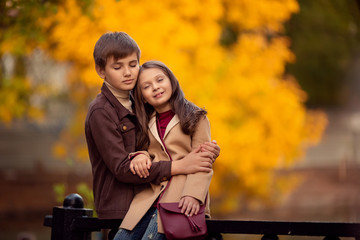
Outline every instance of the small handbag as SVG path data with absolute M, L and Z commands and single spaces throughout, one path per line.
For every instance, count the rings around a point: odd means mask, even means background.
M 205 217 L 205 208 L 206 204 L 201 205 L 199 211 L 197 215 L 189 216 L 181 213 L 181 208 L 178 207 L 179 203 L 177 202 L 170 203 L 158 203 L 158 209 L 162 223 L 166 238 L 166 239 L 170 240 L 179 239 L 205 239 L 207 232 L 207 227 Z
M 207 227 L 205 217 L 205 209 L 207 197 L 206 197 L 204 205 L 200 205 L 200 209 L 197 215 L 189 216 L 181 213 L 181 208 L 178 208 L 179 202 L 165 203 L 160 203 L 160 199 L 161 199 L 164 193 L 171 183 L 172 177 L 167 184 L 166 188 L 163 191 L 158 200 L 157 208 L 159 212 L 160 217 L 163 227 L 166 238 L 168 240 L 182 239 L 197 240 L 205 239 L 207 232 Z M 170 161 L 172 161 L 172 159 L 161 136 L 160 136 L 163 144 L 168 155 L 169 155 Z M 159 128 L 160 124 L 161 123 L 157 122 L 158 132 L 161 132 Z

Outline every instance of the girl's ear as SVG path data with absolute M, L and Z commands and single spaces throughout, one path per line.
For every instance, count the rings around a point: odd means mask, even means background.
M 105 79 L 105 70 L 100 67 L 101 66 L 95 65 L 95 67 L 97 74 L 101 77 L 99 78 Z

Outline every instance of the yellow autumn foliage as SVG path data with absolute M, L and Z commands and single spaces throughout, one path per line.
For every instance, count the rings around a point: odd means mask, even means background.
M 48 41 L 42 44 L 42 48 L 51 52 L 53 57 L 59 60 L 72 62 L 72 70 L 69 77 L 70 91 L 78 110 L 72 125 L 62 136 L 61 140 L 55 148 L 55 152 L 63 158 L 68 155 L 84 161 L 88 161 L 83 133 L 83 125 L 88 103 L 99 90 L 102 82 L 95 72 L 92 53 L 96 41 L 104 33 L 110 31 L 123 31 L 132 36 L 139 45 L 142 51 L 141 62 L 153 59 L 162 61 L 170 67 L 178 78 L 187 98 L 208 110 L 212 128 L 212 136 L 221 147 L 221 154 L 215 164 L 215 172 L 211 187 L 211 193 L 216 209 L 225 212 L 234 210 L 242 204 L 251 205 L 251 198 L 269 202 L 273 195 L 287 191 L 293 180 L 275 179 L 273 170 L 289 166 L 300 156 L 309 144 L 316 144 L 320 138 L 326 124 L 326 117 L 322 112 L 308 111 L 305 106 L 306 95 L 291 76 L 284 76 L 285 64 L 294 60 L 295 56 L 289 50 L 289 40 L 282 35 L 283 24 L 291 15 L 300 10 L 296 0 L 270 0 L 264 1 L 242 0 L 174 0 L 159 1 L 141 0 L 136 1 L 124 0 L 94 0 L 86 14 L 76 0 L 65 0 L 56 13 L 45 19 L 39 19 L 39 23 L 46 29 L 51 29 Z M 237 35 L 234 41 L 226 47 L 220 43 L 225 26 L 230 26 Z
M 31 119 L 36 119 L 39 121 L 41 121 L 43 117 L 43 113 L 40 108 L 34 105 L 30 105 L 27 103 L 26 96 L 28 96 L 31 91 L 31 86 L 30 81 L 26 78 L 19 77 L 15 77 L 11 79 L 3 79 L 3 84 L 0 90 L 0 121 L 6 125 L 10 125 L 13 120 L 25 116 Z

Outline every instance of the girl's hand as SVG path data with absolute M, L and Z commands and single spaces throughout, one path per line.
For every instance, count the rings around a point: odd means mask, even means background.
M 149 176 L 149 170 L 152 164 L 150 158 L 144 154 L 139 154 L 132 159 L 130 165 L 130 169 L 133 174 L 137 174 L 140 178 L 145 178 Z
M 188 216 L 193 216 L 194 214 L 197 215 L 199 211 L 200 207 L 200 203 L 197 199 L 190 196 L 186 196 L 182 197 L 179 203 L 179 208 L 182 208 L 181 211 L 184 214 Z
M 212 158 L 214 164 L 216 157 L 217 159 L 220 153 L 220 148 L 217 144 L 216 140 L 212 140 L 211 142 L 206 142 L 203 144 L 201 144 L 201 152 L 208 152 L 212 154 Z

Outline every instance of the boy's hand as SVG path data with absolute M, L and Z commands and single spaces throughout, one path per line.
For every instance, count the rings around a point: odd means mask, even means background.
M 140 178 L 145 178 L 149 176 L 149 172 L 148 169 L 150 169 L 151 165 L 152 165 L 151 160 L 149 157 L 143 154 L 139 154 L 132 159 L 130 165 L 130 169 L 133 174 L 137 174 Z
M 213 163 L 212 157 L 212 153 L 208 152 L 209 151 L 201 152 L 201 146 L 198 146 L 197 148 L 192 151 L 187 155 L 180 161 L 176 161 L 173 163 L 177 163 L 182 164 L 183 170 L 182 174 L 190 174 L 200 172 L 211 172 L 212 170 L 212 161 Z
M 203 144 L 201 144 L 201 152 L 208 152 L 212 154 L 212 158 L 214 164 L 216 157 L 217 159 L 220 153 L 220 148 L 217 144 L 216 140 L 212 140 L 211 142 L 206 142 Z
M 185 196 L 183 197 L 182 197 L 179 203 L 179 208 L 182 208 L 181 211 L 184 214 L 188 216 L 193 216 L 194 214 L 197 215 L 200 209 L 200 201 L 195 198 L 189 196 Z

